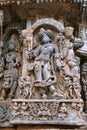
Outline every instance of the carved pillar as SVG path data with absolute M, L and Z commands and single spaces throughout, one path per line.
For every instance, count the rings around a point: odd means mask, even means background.
M 82 9 L 82 21 L 80 27 L 80 36 L 81 36 L 83 40 L 87 41 L 87 20 L 86 22 L 87 16 L 87 1 L 85 0 L 83 0 Z
M 81 70 L 80 71 L 81 75 L 81 79 L 82 91 L 81 89 L 82 93 L 82 97 L 84 101 L 84 112 L 87 113 L 87 45 L 85 42 L 83 46 L 83 47 L 78 50 L 77 53 L 80 58 L 80 66 Z
M 86 79 L 87 75 L 87 61 L 86 63 L 87 59 L 87 26 L 86 21 L 87 17 L 86 13 L 87 15 L 87 4 L 86 0 L 84 0 L 82 3 L 82 21 L 80 27 L 80 36 L 84 42 L 84 46 L 77 51 L 77 53 L 78 53 L 80 58 L 81 72 L 81 77 L 82 91 L 82 96 L 84 100 L 84 110 L 87 114 L 87 77 Z
M 27 23 L 27 29 L 30 29 L 31 27 L 31 19 L 29 18 L 28 17 L 27 21 L 26 25 Z
M 23 61 L 22 73 L 22 77 L 24 77 L 28 74 L 27 73 L 28 59 L 24 57 L 28 57 L 28 53 L 27 52 L 32 50 L 32 41 L 33 43 L 32 39 L 33 41 L 32 36 L 32 29 L 29 30 L 24 30 L 22 31 L 23 41 L 23 53 L 22 57 Z
M 2 51 L 3 43 L 3 12 L 4 11 L 0 10 L 0 51 Z
M 0 93 L 1 91 L 1 87 L 3 74 L 4 68 L 4 64 L 3 55 L 2 57 L 3 53 L 2 51 L 3 45 L 3 12 L 4 11 L 0 10 Z
M 83 91 L 82 92 L 84 100 L 85 105 L 84 106 L 84 110 L 87 114 L 87 62 L 86 62 L 82 64 L 81 69 L 81 76 L 82 86 L 83 88 L 82 89 Z

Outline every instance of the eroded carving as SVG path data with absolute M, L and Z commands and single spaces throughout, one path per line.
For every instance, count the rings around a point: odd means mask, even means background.
M 4 73 L 4 77 L 2 87 L 1 95 L 1 99 L 6 99 L 6 98 L 10 99 L 15 96 L 16 95 L 14 95 L 17 88 L 18 80 L 18 73 L 17 69 L 12 69 L 10 70 L 9 70 Z
M 37 46 L 39 47 L 33 48 L 34 36 L 33 30 L 32 29 L 28 30 L 30 31 L 24 30 L 23 35 L 24 40 L 23 41 L 23 60 L 22 75 L 21 79 L 23 80 L 22 86 L 26 86 L 24 82 L 24 80 L 26 79 L 26 75 L 27 76 L 31 77 L 32 89 L 30 89 L 30 86 L 27 91 L 29 90 L 29 93 L 32 93 L 30 97 L 32 98 L 43 99 L 51 98 L 52 99 L 80 99 L 81 97 L 80 90 L 81 92 L 80 79 L 80 71 L 78 59 L 75 55 L 74 48 L 74 43 L 71 42 L 71 38 L 73 35 L 73 30 L 75 30 L 71 27 L 66 27 L 60 32 L 55 34 L 52 30 L 48 29 L 40 28 L 40 29 L 37 33 L 37 42 L 39 44 L 41 44 Z M 24 91 L 25 94 L 25 90 L 24 89 L 23 91 L 21 87 L 21 92 Z M 28 98 L 27 96 L 25 97 L 24 95 L 24 98 Z M 54 35 L 54 39 L 53 37 Z
M 59 124 L 73 124 L 80 125 L 85 123 L 83 119 L 82 113 L 83 109 L 83 101 L 81 100 L 81 96 L 80 91 L 81 93 L 80 78 L 80 72 L 79 63 L 75 54 L 74 49 L 74 43 L 71 42 L 71 38 L 73 34 L 73 28 L 71 27 L 66 27 L 62 33 L 62 31 L 58 33 L 55 34 L 52 30 L 48 29 L 40 28 L 38 32 L 37 33 L 37 38 L 38 46 L 34 48 L 33 47 L 34 37 L 34 33 L 30 31 L 28 31 L 29 35 L 27 34 L 24 39 L 23 56 L 24 59 L 23 62 L 24 65 L 22 69 L 22 75 L 19 80 L 19 95 L 18 100 L 13 100 L 13 102 L 12 109 L 13 109 L 11 121 L 12 124 L 16 124 L 17 120 L 21 120 L 17 123 L 22 123 L 22 121 L 24 121 L 28 123 L 32 123 L 32 121 L 37 124 L 39 123 L 44 124 L 44 122 L 47 122 L 48 124 L 53 122 L 55 125 L 55 122 Z M 54 35 L 54 41 L 53 39 L 52 35 L 53 37 Z M 81 47 L 79 46 L 80 47 L 75 47 L 77 48 Z M 26 70 L 25 68 L 26 65 Z
M 46 100 L 44 101 L 38 100 L 40 101 L 32 100 L 28 101 L 24 100 L 25 101 L 19 100 L 20 101 L 16 100 L 13 100 L 13 102 L 12 107 L 14 111 L 15 108 L 15 115 L 13 111 L 12 113 L 12 117 L 11 122 L 13 124 L 19 123 L 22 123 L 23 120 L 23 124 L 26 124 L 26 122 L 29 124 L 36 124 L 40 123 L 43 124 L 47 123 L 50 124 L 48 123 L 55 124 L 65 124 L 66 121 L 66 125 L 71 125 L 72 122 L 72 125 L 76 125 L 74 124 L 80 125 L 84 124 L 84 120 L 82 118 L 82 113 L 83 103 L 81 102 L 71 102 L 70 100 L 66 102 L 66 100 L 60 101 L 60 102 L 56 100 L 55 101 L 53 100 L 48 100 L 50 101 Z M 16 103 L 16 108 L 15 106 Z
M 2 85 L 1 92 L 1 96 L 0 98 L 1 100 L 6 99 L 13 99 L 11 98 L 15 97 L 16 93 L 15 94 L 18 84 L 18 80 L 20 72 L 20 71 L 19 69 L 21 64 L 20 63 L 20 54 L 16 53 L 17 49 L 16 51 L 15 48 L 16 50 L 15 45 L 16 40 L 15 35 L 12 35 L 10 40 L 8 42 L 8 48 L 6 48 L 6 52 L 8 53 L 5 54 L 4 61 L 5 65 L 4 66 L 5 70 L 4 71 Z
M 10 114 L 11 110 L 10 102 L 0 102 L 0 126 L 5 126 L 5 124 L 10 125 L 9 121 L 11 116 L 11 112 Z
M 27 98 L 30 99 L 32 95 L 32 86 L 31 81 L 29 76 L 24 77 L 26 78 L 20 77 L 19 82 L 19 89 L 18 94 L 19 92 L 19 98 L 23 99 Z
M 10 122 L 12 124 L 40 124 L 44 124 L 44 123 L 48 124 L 71 125 L 75 125 L 79 126 L 85 124 L 82 113 L 83 111 L 83 102 L 81 98 L 81 92 L 80 75 L 79 58 L 75 54 L 76 50 L 82 46 L 77 44 L 72 41 L 74 28 L 70 27 L 65 27 L 64 29 L 62 25 L 58 30 L 58 26 L 56 27 L 51 24 L 53 26 L 45 26 L 45 22 L 44 24 L 32 26 L 30 30 L 23 30 L 22 33 L 21 40 L 22 44 L 19 43 L 20 39 L 14 33 L 10 39 L 7 43 L 8 47 L 5 50 L 5 56 L 1 58 L 1 63 L 2 71 L 4 67 L 3 76 L 1 76 L 2 81 L 1 90 L 1 99 L 7 100 L 8 99 L 13 99 L 11 107 L 12 107 Z M 87 83 L 85 82 L 86 78 L 83 73 L 83 77 L 82 81 L 84 85 L 84 89 Z M 83 91 L 86 93 L 86 90 Z M 38 23 L 40 22 L 35 22 Z
M 38 34 L 39 40 L 41 43 L 42 44 L 35 49 L 31 51 L 28 51 L 27 54 L 28 59 L 34 58 L 34 63 L 29 64 L 28 69 L 28 71 L 33 70 L 34 72 L 35 79 L 34 84 L 34 86 L 39 88 L 41 96 L 42 99 L 47 98 L 47 93 L 46 89 L 48 89 L 52 94 L 53 98 L 57 97 L 56 96 L 60 98 L 60 97 L 63 98 L 63 95 L 62 94 L 58 94 L 55 87 L 56 79 L 55 71 L 54 69 L 54 65 L 55 63 L 55 67 L 57 71 L 60 71 L 61 66 L 61 62 L 59 56 L 60 56 L 58 50 L 57 46 L 54 43 L 53 45 L 51 38 L 50 40 L 50 35 L 52 35 L 52 31 L 50 30 L 46 30 L 42 28 L 41 28 Z M 42 93 L 41 91 L 42 88 Z

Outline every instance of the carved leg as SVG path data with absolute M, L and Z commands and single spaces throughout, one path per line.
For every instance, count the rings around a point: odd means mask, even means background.
M 4 99 L 6 95 L 6 90 L 4 89 L 2 89 L 1 94 L 0 100 L 4 100 Z
M 18 82 L 14 81 L 13 85 L 10 89 L 9 98 L 10 100 L 14 95 L 15 97 L 15 92 L 17 87 L 17 83 Z
M 49 86 L 50 91 L 52 94 L 52 96 L 53 98 L 62 99 L 64 98 L 63 95 L 57 93 L 57 91 L 54 85 L 50 85 L 52 86 Z
M 35 66 L 35 77 L 36 79 L 34 80 L 38 81 L 42 81 L 42 67 L 40 63 L 41 62 L 37 62 Z
M 39 89 L 40 93 L 42 99 L 47 99 L 47 97 L 46 90 L 42 89 Z
M 48 80 L 51 76 L 51 66 L 49 62 L 48 62 L 44 64 L 43 71 L 43 76 L 44 80 Z

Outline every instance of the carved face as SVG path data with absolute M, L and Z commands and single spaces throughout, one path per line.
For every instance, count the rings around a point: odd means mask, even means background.
M 14 102 L 13 104 L 15 107 L 18 106 L 17 102 Z
M 13 51 L 15 48 L 14 44 L 11 44 L 10 42 L 8 49 L 9 51 Z
M 70 38 L 72 36 L 74 29 L 73 27 L 66 27 L 64 30 L 65 36 L 66 38 Z
M 5 58 L 6 58 L 6 62 L 9 63 L 16 61 L 16 54 L 14 54 L 10 53 L 12 54 L 7 54 Z
M 9 55 L 6 55 L 5 58 L 7 63 L 10 63 L 12 61 L 10 53 Z
M 82 78 L 85 80 L 87 80 L 87 72 L 85 71 L 83 71 L 82 74 Z
M 3 87 L 6 88 L 11 88 L 13 79 L 11 75 L 5 75 L 4 78 Z
M 22 88 L 24 87 L 24 80 L 21 76 L 19 82 L 19 87 Z

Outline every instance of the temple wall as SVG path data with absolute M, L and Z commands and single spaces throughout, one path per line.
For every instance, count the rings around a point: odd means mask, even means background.
M 29 29 L 33 23 L 40 19 L 45 18 L 52 18 L 58 21 L 64 25 L 66 28 L 66 26 L 70 26 L 74 27 L 74 36 L 78 36 L 79 34 L 79 29 L 81 22 L 80 20 L 81 16 L 79 9 L 80 9 L 78 5 L 70 4 L 70 3 L 66 5 L 64 2 L 64 4 L 60 4 L 54 3 L 51 5 L 49 2 L 47 6 L 45 2 L 44 4 L 38 4 L 38 6 L 35 4 L 31 4 L 31 7 L 26 4 L 24 5 L 20 5 L 22 4 L 15 6 L 15 4 L 10 6 L 13 8 L 11 8 L 13 12 L 9 14 L 9 8 L 8 7 L 8 10 L 6 6 L 2 6 L 3 11 L 4 10 L 5 16 L 4 34 L 5 36 L 5 48 L 7 43 L 8 42 L 15 39 L 10 39 L 11 35 L 14 34 L 14 30 L 18 29 L 19 28 L 17 31 L 21 31 L 20 26 L 24 29 Z M 11 127 L 8 125 L 6 128 L 5 124 L 2 126 L 0 126 L 0 130 L 71 130 L 86 130 L 86 126 L 84 127 L 80 127 L 76 126 L 76 127 L 72 125 L 71 128 L 68 124 L 68 126 L 64 126 L 64 124 L 59 126 L 59 124 L 54 125 L 46 125 L 44 122 L 41 126 L 38 122 L 38 125 L 28 125 L 31 123 L 24 124 L 25 118 L 22 121 L 22 126 L 21 123 L 17 124 L 13 123 L 13 126 Z M 20 45 L 19 43 L 19 46 L 16 46 L 18 44 L 15 44 L 20 40 L 16 39 L 16 42 L 14 42 L 14 43 L 16 47 L 15 50 L 14 49 L 12 53 L 16 54 L 18 59 L 17 59 L 16 59 L 18 63 L 18 60 L 22 59 L 24 64 L 26 63 L 26 65 L 28 64 L 27 61 L 28 62 L 25 57 L 25 55 L 21 56 L 22 52 L 21 54 L 19 50 Z M 78 106 L 79 102 L 78 101 L 76 112 L 78 116 L 78 118 L 81 116 L 80 113 L 82 109 L 78 109 L 79 105 Z M 13 15 L 14 19 L 18 18 L 17 17 L 22 20 L 21 22 L 13 21 L 13 19 L 12 18 L 10 20 L 9 16 L 10 14 L 10 18 Z M 65 116 L 69 109 L 72 109 L 70 102 L 67 102 L 67 105 L 65 105 L 70 107 L 64 112 Z M 25 66 L 22 69 L 23 76 L 25 79 L 26 75 L 23 74 L 28 72 L 25 71 Z M 21 75 L 21 67 L 19 66 L 17 66 L 17 68 L 15 67 L 19 72 L 19 75 Z M 38 30 L 34 33 L 37 33 L 40 26 L 35 28 Z M 26 50 L 25 46 L 20 50 Z M 6 63 L 6 67 L 8 67 L 10 63 Z M 25 8 L 28 10 L 30 11 L 27 14 Z M 13 108 L 16 112 L 17 114 L 18 110 L 17 112 L 14 105 L 14 108 Z M 49 29 L 49 26 L 46 26 L 45 28 Z M 21 109 L 20 107 L 19 113 L 21 114 Z M 53 29 L 55 35 L 55 29 L 51 28 L 52 29 Z M 18 115 L 14 116 L 13 114 L 13 118 L 16 117 Z M 1 46 L 1 51 L 3 51 L 3 49 Z M 84 57 L 84 64 L 86 60 Z M 25 108 L 26 106 L 26 102 L 24 99 L 25 103 Z M 14 15 L 13 14 L 19 14 L 17 15 L 19 16 Z M 19 101 L 18 101 L 18 103 L 23 103 Z M 76 97 L 73 97 L 77 99 L 77 94 Z M 3 106 L 2 103 L 1 101 L 1 106 Z M 5 11 L 5 10 L 7 10 L 7 14 Z M 30 45 L 32 46 L 32 41 Z M 33 80 L 33 76 L 31 74 L 32 78 Z M 27 98 L 23 97 L 22 98 L 26 99 Z M 84 107 L 82 106 L 80 104 L 80 107 Z M 20 120 L 18 121 L 21 121 L 21 119 L 19 116 Z M 62 6 L 61 10 L 60 7 L 60 6 Z M 15 78 L 18 80 L 18 77 Z M 78 18 L 76 17 L 78 14 Z M 9 49 L 8 53 L 9 55 L 9 51 L 10 51 Z M 60 101 L 60 105 L 61 107 L 61 103 Z M 15 122 L 14 119 L 13 120 L 13 122 Z M 54 25 L 50 26 L 52 27 Z M 24 39 L 24 40 L 28 41 L 25 39 Z M 30 50 L 32 48 L 31 46 Z M 0 96 L 2 96 L 1 93 Z M 27 110 L 28 112 L 30 111 L 28 110 Z M 71 113 L 70 118 L 72 114 Z M 49 4 L 49 9 L 48 7 Z M 86 26 L 87 28 L 87 23 Z M 36 34 L 34 35 L 35 36 L 36 36 Z M 11 66 L 12 67 L 13 69 L 13 66 Z M 28 108 L 29 110 L 29 105 Z M 34 7 L 35 5 L 35 9 Z M 21 24 L 19 24 L 20 22 Z M 11 26 L 11 30 L 10 28 Z M 20 35 L 20 33 L 18 34 Z M 34 42 L 36 43 L 36 41 Z M 36 45 L 38 44 L 34 44 Z M 21 91 L 19 92 L 21 93 Z M 21 94 L 20 95 L 21 98 Z M 6 96 L 5 98 L 7 98 Z M 28 99 L 30 99 L 29 97 Z M 55 120 L 54 123 L 55 124 Z M 32 122 L 31 124 L 33 124 Z M 75 10 L 77 11 L 74 11 Z M 54 12 L 56 13 L 53 13 Z M 19 36 L 17 37 L 18 38 Z M 66 67 L 67 69 L 67 66 Z M 14 74 L 15 76 L 15 73 Z M 5 78 L 5 75 L 4 76 Z M 74 113 L 73 114 L 74 116 Z

